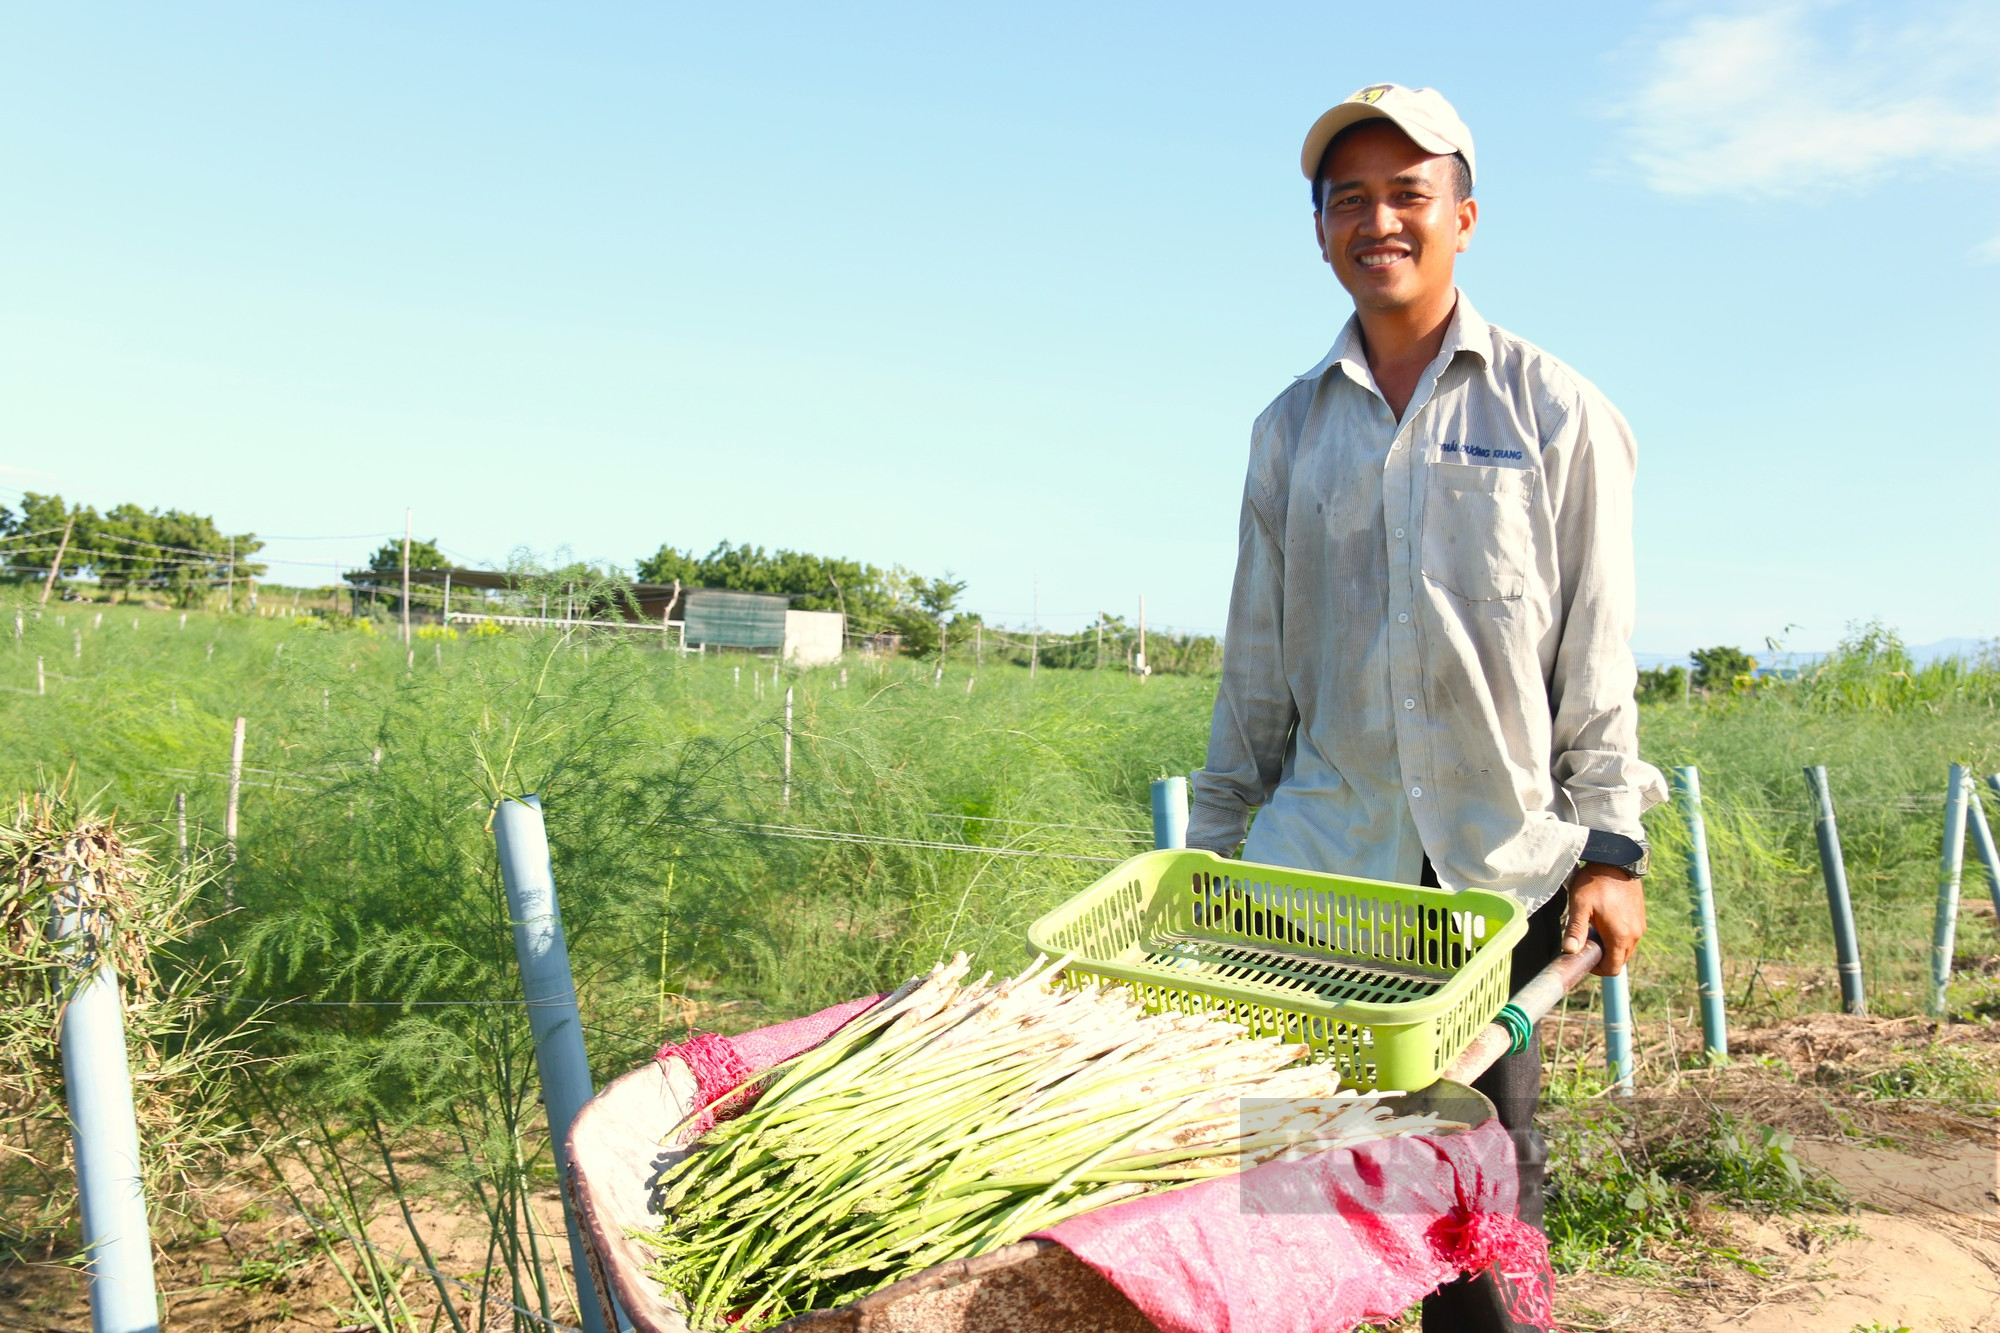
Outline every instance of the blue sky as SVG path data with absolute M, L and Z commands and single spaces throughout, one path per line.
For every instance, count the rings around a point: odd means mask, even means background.
M 503 562 L 517 545 L 628 565 L 663 542 L 703 550 L 723 538 L 956 572 L 988 617 L 1070 628 L 1102 609 L 1196 630 L 1223 622 L 1249 423 L 1333 341 L 1348 303 L 1314 253 L 1297 145 L 1315 115 L 1358 85 L 1387 79 L 1445 90 L 1478 136 L 1482 225 L 1460 279 L 1485 316 L 1551 349 L 1601 385 L 1639 432 L 1640 650 L 1732 643 L 1826 647 L 1849 621 L 1879 615 L 1915 641 L 2000 633 L 1991 557 L 1999 483 L 2000 15 L 1976 5 L 1435 6 L 1384 24 L 1341 6 L 225 6 L 8 6 L 0 15 L 0 501 L 26 489 L 211 511 L 228 528 L 277 534 L 275 577 L 316 581 L 364 555 L 414 505 L 417 529 L 471 563 Z

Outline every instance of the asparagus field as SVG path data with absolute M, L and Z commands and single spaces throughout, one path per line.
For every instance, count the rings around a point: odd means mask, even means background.
M 173 861 L 184 818 L 191 859 L 213 868 L 192 928 L 152 962 L 164 977 L 201 977 L 199 1038 L 229 1033 L 237 1062 L 220 1071 L 242 1124 L 257 1126 L 278 1206 L 313 1215 L 321 1243 L 350 1242 L 341 1272 L 357 1317 L 400 1328 L 408 1273 L 361 1242 L 374 1221 L 400 1215 L 423 1250 L 413 1202 L 474 1216 L 487 1240 L 474 1295 L 550 1319 L 568 1307 L 546 1219 L 534 1211 L 552 1177 L 488 814 L 501 795 L 542 795 L 592 1065 L 600 1084 L 695 1029 L 734 1032 L 896 985 L 959 949 L 1005 968 L 1022 956 L 1024 926 L 1148 843 L 1148 780 L 1199 767 L 1216 679 L 982 662 L 955 645 L 943 663 L 849 656 L 844 666 L 797 672 L 756 657 L 683 656 L 629 631 L 456 633 L 423 626 L 407 649 L 386 622 L 187 614 L 123 604 L 26 603 L 0 621 L 0 771 L 14 793 L 62 781 Z M 1642 747 L 1655 764 L 1701 766 L 1731 1017 L 1837 1009 L 1832 947 L 1801 766 L 1826 764 L 1837 800 L 1872 1008 L 1910 1014 L 1922 1006 L 1948 762 L 2000 771 L 2000 670 L 1949 664 L 1917 671 L 1880 635 L 1862 635 L 1814 678 L 1643 708 Z M 1632 970 L 1640 1017 L 1686 1022 L 1694 1006 L 1683 826 L 1671 805 L 1652 813 L 1651 933 Z M 0 1163 L 13 1232 L 38 1252 L 56 1244 L 29 1224 L 69 1189 L 60 1150 Z M 1957 948 L 1968 960 L 2000 953 L 1977 864 L 1969 861 Z M 2000 999 L 1993 972 L 1973 966 L 1953 980 L 1954 1012 L 1988 1012 Z M 232 737 L 240 716 L 244 739 L 235 839 L 227 841 Z M 52 1142 L 61 1135 L 60 1106 L 13 1109 Z

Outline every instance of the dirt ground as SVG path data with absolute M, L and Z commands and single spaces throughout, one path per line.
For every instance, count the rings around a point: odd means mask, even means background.
M 1990 1022 L 1953 1024 L 1939 1030 L 1923 1021 L 1816 1014 L 1732 1035 L 1732 1068 L 1690 1075 L 1718 1103 L 1797 1133 L 1796 1155 L 1845 1188 L 1856 1210 L 1840 1218 L 1761 1217 L 1721 1212 L 1708 1219 L 1719 1245 L 1764 1270 L 1755 1274 L 1735 1260 L 1719 1260 L 1671 1282 L 1643 1282 L 1585 1274 L 1558 1280 L 1559 1310 L 1572 1333 L 1612 1330 L 1735 1333 L 1990 1333 L 2000 1324 L 2000 1121 L 1933 1101 L 1856 1097 L 1852 1092 L 1868 1075 L 1952 1045 L 1969 1050 L 1990 1069 L 2000 1053 L 2000 1032 Z
M 1841 1183 L 1857 1208 L 1847 1216 L 1766 1218 L 1719 1210 L 1702 1218 L 1719 1257 L 1649 1281 L 1581 1274 L 1558 1279 L 1558 1304 L 1564 1327 L 1575 1333 L 1639 1330 L 1645 1333 L 1983 1333 L 2000 1330 L 2000 1121 L 1932 1100 L 1898 1100 L 1853 1091 L 1868 1075 L 1947 1045 L 1962 1046 L 1990 1066 L 2000 1062 L 2000 1029 L 1990 1022 L 1956 1023 L 1938 1032 L 1922 1021 L 1818 1014 L 1733 1034 L 1730 1066 L 1666 1076 L 1686 1081 L 1681 1092 L 1797 1133 L 1797 1157 Z M 243 1188 L 220 1198 L 217 1211 L 228 1223 L 167 1246 L 159 1258 L 168 1329 L 211 1329 L 239 1333 L 287 1328 L 362 1331 L 341 1273 L 313 1248 L 307 1224 L 268 1197 Z M 84 1333 L 90 1325 L 81 1282 L 59 1261 L 0 1266 L 0 1329 Z M 470 1280 L 489 1262 L 471 1219 L 431 1210 L 416 1214 L 441 1271 Z M 489 1300 L 482 1320 L 470 1290 L 452 1287 L 453 1304 L 468 1329 L 513 1329 L 513 1312 L 502 1299 Z M 371 1226 L 371 1239 L 385 1254 L 417 1258 L 401 1219 L 391 1209 Z M 409 1267 L 401 1291 L 422 1324 L 438 1309 L 432 1279 Z M 1587 1025 L 1572 1020 L 1553 1058 L 1566 1063 L 1598 1059 Z M 1688 1034 L 1648 1025 L 1640 1043 L 1664 1068 Z M 564 1248 L 560 1209 L 552 1192 L 541 1200 L 545 1249 Z M 550 1293 L 557 1319 L 572 1323 L 570 1293 Z

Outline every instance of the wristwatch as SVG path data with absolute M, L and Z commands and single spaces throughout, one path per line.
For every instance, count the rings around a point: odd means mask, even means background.
M 1620 834 L 1592 828 L 1588 830 L 1588 836 L 1579 858 L 1579 862 L 1591 862 L 1621 868 L 1636 877 L 1642 877 L 1648 873 L 1650 858 L 1650 847 L 1644 840 L 1631 838 Z

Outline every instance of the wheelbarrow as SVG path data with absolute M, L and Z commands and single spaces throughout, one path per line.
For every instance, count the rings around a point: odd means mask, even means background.
M 649 1063 L 619 1078 L 583 1108 L 572 1125 L 569 1141 L 570 1173 L 566 1183 L 608 1328 L 619 1327 L 607 1301 L 614 1296 L 635 1333 L 693 1333 L 684 1313 L 648 1273 L 652 1253 L 632 1233 L 657 1229 L 665 1219 L 655 1204 L 655 1182 L 684 1152 L 659 1144 L 663 1127 L 675 1125 L 697 1110 L 695 1077 L 684 1063 L 672 1060 Z M 1151 1333 L 1155 1327 L 1110 1282 L 1054 1241 L 1031 1239 L 923 1270 L 845 1306 L 801 1315 L 781 1325 L 778 1333 Z M 1469 1085 L 1515 1045 L 1516 1029 L 1498 1020 L 1486 1027 L 1433 1084 L 1401 1098 L 1398 1107 L 1474 1127 L 1497 1115 L 1492 1103 Z M 1579 953 L 1558 958 L 1514 995 L 1509 1005 L 1531 1024 L 1546 1014 L 1598 964 L 1601 948 L 1592 940 Z

